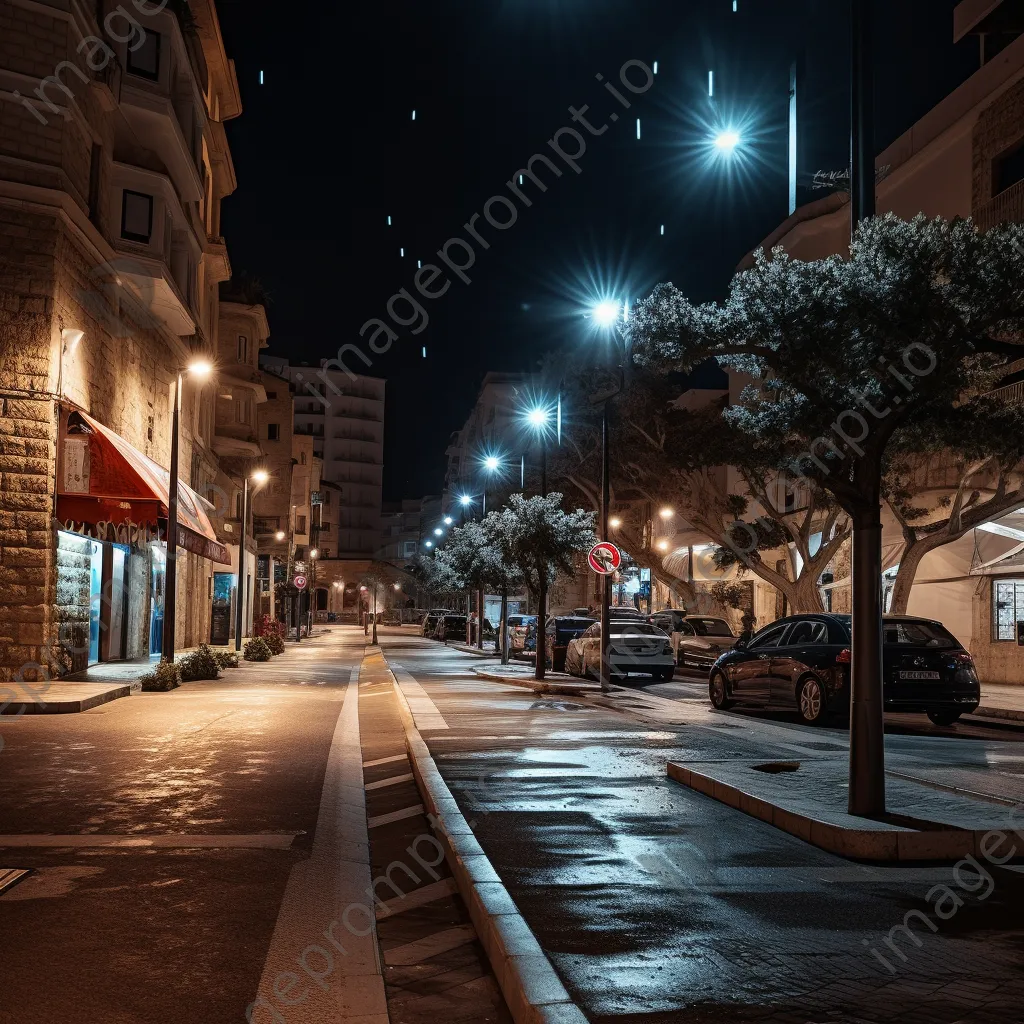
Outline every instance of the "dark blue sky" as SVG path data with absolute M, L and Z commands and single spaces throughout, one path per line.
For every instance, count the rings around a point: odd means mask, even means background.
M 599 137 L 590 137 L 577 174 L 559 162 L 564 173 L 503 233 L 477 221 L 490 250 L 477 243 L 472 284 L 455 280 L 446 295 L 423 301 L 430 325 L 414 337 L 420 316 L 396 306 L 397 316 L 416 320 L 369 371 L 389 379 L 385 497 L 412 497 L 439 490 L 449 434 L 463 423 L 485 370 L 531 370 L 546 351 L 583 344 L 579 304 L 601 291 L 639 297 L 659 280 L 671 280 L 698 300 L 721 297 L 738 260 L 786 216 L 786 123 L 789 64 L 802 55 L 805 65 L 801 166 L 807 180 L 817 170 L 841 170 L 848 162 L 848 39 L 845 0 L 411 0 L 326 6 L 301 0 L 288 4 L 288 17 L 260 17 L 249 0 L 220 0 L 228 53 L 236 59 L 246 112 L 229 126 L 240 190 L 225 203 L 224 228 L 235 270 L 259 276 L 271 294 L 271 352 L 315 363 L 357 336 L 372 317 L 387 318 L 387 302 L 401 288 L 413 288 L 417 260 L 438 262 L 435 253 L 563 126 L 573 125 L 567 107 L 589 104 L 591 123 L 610 127 Z M 952 44 L 952 0 L 898 0 L 877 4 L 875 60 L 879 150 L 899 135 L 976 66 L 976 47 Z M 621 65 L 632 59 L 659 65 L 654 84 L 627 112 L 594 76 L 616 83 Z M 707 138 L 713 124 L 743 125 L 744 157 L 729 163 L 708 161 Z M 714 68 L 716 98 L 709 102 L 707 72 Z M 636 140 L 635 117 L 641 117 L 642 139 Z

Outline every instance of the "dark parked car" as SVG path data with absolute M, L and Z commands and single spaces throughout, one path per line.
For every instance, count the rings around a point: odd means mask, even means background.
M 450 641 L 465 642 L 467 635 L 467 616 L 449 613 L 442 616 L 439 621 L 433 635 L 434 639 L 442 641 L 446 643 Z
M 566 650 L 570 641 L 578 637 L 597 621 L 593 617 L 574 616 L 552 616 L 547 619 L 545 650 L 548 666 L 555 671 L 565 671 Z M 534 648 L 536 642 L 534 636 Z
M 449 614 L 449 609 L 433 609 L 426 614 L 421 625 L 421 635 L 428 638 L 433 637 L 440 620 L 445 614 Z
M 688 615 L 683 611 L 667 609 L 654 614 L 652 623 L 670 634 L 679 632 L 680 636 L 677 653 L 678 666 L 708 672 L 721 654 L 732 649 L 737 639 L 726 619 L 712 616 Z
M 716 661 L 709 680 L 709 697 L 716 708 L 725 709 L 736 703 L 797 709 L 805 722 L 818 723 L 830 713 L 848 713 L 851 622 L 849 615 L 819 614 L 794 616 L 772 623 L 757 632 L 747 643 L 740 642 Z M 951 725 L 963 714 L 974 712 L 980 701 L 980 684 L 972 657 L 938 621 L 907 616 L 885 616 L 883 624 L 883 688 L 884 710 L 892 712 L 924 712 L 937 725 Z

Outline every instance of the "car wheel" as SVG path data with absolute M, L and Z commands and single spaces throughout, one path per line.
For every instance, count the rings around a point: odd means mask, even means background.
M 940 726 L 948 726 L 952 725 L 958 721 L 962 715 L 962 711 L 958 710 L 930 710 L 926 714 L 933 724 Z
M 709 695 L 711 702 L 716 709 L 723 710 L 727 710 L 732 707 L 734 703 L 728 696 L 727 685 L 724 675 L 720 672 L 714 672 L 710 678 L 709 683 Z
M 818 724 L 824 719 L 826 711 L 826 701 L 824 688 L 820 680 L 813 676 L 808 676 L 802 680 L 799 686 L 797 697 L 797 703 L 801 718 L 806 724 Z

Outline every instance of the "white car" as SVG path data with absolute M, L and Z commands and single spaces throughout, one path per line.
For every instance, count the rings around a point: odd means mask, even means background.
M 630 674 L 646 674 L 662 681 L 671 681 L 675 668 L 675 657 L 668 634 L 651 624 L 633 619 L 611 621 L 610 629 L 609 669 L 611 677 L 620 678 Z M 578 676 L 600 678 L 601 648 L 601 625 L 597 621 L 579 637 L 569 642 L 566 654 L 566 672 Z

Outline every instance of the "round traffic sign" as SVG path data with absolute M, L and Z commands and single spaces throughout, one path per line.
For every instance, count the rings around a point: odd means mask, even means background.
M 608 575 L 614 572 L 620 567 L 622 560 L 621 552 L 616 546 L 608 542 L 599 542 L 589 551 L 588 560 L 591 570 L 598 574 Z
M 305 588 L 307 585 L 307 580 L 306 576 L 302 575 L 295 575 L 293 582 L 295 587 L 300 590 Z

